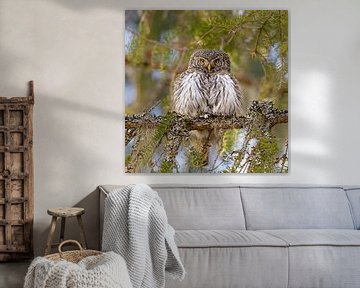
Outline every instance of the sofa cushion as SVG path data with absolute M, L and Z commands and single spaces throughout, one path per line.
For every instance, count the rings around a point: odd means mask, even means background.
M 177 230 L 192 230 L 201 229 L 206 230 L 219 229 L 228 230 L 226 229 L 245 230 L 245 223 L 240 194 L 240 187 L 232 185 L 222 186 L 188 185 L 149 185 L 158 193 L 162 200 L 166 211 L 169 223 Z M 102 185 L 101 188 L 107 194 L 124 186 L 118 185 Z
M 356 229 L 360 229 L 360 188 L 352 188 L 350 189 L 346 189 L 346 192 L 351 205 L 352 210 L 354 218 Z
M 341 287 L 352 288 L 360 288 L 360 250 L 358 246 L 327 246 L 295 246 L 289 247 L 289 288 L 302 288 L 306 287 L 327 288 L 337 288 Z
M 284 241 L 290 246 L 320 246 L 324 245 L 339 246 L 360 246 L 360 231 L 356 230 L 340 229 L 301 229 L 299 230 L 262 230 L 262 232 L 266 233 Z
M 288 280 L 288 247 L 201 247 L 197 248 L 179 248 L 179 252 L 186 271 L 186 275 L 184 280 L 180 282 L 169 277 L 166 280 L 166 288 L 226 288 L 230 287 L 237 288 L 241 287 L 256 288 L 287 288 Z
M 241 195 L 243 203 L 247 229 L 252 230 L 279 229 L 354 229 L 354 224 L 348 199 L 345 192 L 342 188 L 338 188 L 288 187 L 261 187 L 263 188 L 255 187 L 241 187 Z
M 175 238 L 176 244 L 180 247 L 234 247 L 269 246 L 278 246 L 285 247 L 289 245 L 286 242 L 278 238 L 263 232 L 257 231 L 231 230 L 184 230 L 182 231 L 176 231 Z
M 360 231 L 355 230 L 341 229 L 335 230 L 319 229 L 317 230 L 265 230 L 264 232 L 283 240 L 289 244 L 289 288 L 300 288 L 307 287 L 330 288 L 348 287 L 354 288 L 359 287 L 360 279 Z
M 161 187 L 151 186 L 156 190 L 163 201 L 168 218 L 169 223 L 177 230 L 197 230 L 195 229 L 210 230 L 221 229 L 225 230 L 230 229 L 240 230 L 245 229 L 245 224 L 240 195 L 239 187 L 210 187 L 202 186 L 198 187 L 194 186 L 184 187 Z

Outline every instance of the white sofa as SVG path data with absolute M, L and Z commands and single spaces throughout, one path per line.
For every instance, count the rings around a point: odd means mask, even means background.
M 243 186 L 239 185 L 219 186 L 153 186 L 163 200 L 169 222 L 176 230 L 176 239 L 187 274 L 184 282 L 177 282 L 170 279 L 166 282 L 166 288 L 226 288 L 230 287 L 287 288 L 339 288 L 344 287 L 351 288 L 360 287 L 360 212 L 360 188 L 346 189 L 339 187 L 327 187 Z M 115 186 L 100 186 L 100 218 L 103 214 L 103 202 L 107 195 L 113 190 Z

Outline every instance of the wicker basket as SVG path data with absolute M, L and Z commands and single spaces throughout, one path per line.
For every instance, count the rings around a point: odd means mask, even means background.
M 94 256 L 102 254 L 102 252 L 94 250 L 87 250 L 83 249 L 81 245 L 78 241 L 74 240 L 66 240 L 61 243 L 58 248 L 59 253 L 55 253 L 46 256 L 44 257 L 50 260 L 65 260 L 70 262 L 77 263 L 86 257 L 90 256 Z M 62 252 L 62 246 L 69 243 L 76 244 L 79 248 L 79 250 L 69 251 Z

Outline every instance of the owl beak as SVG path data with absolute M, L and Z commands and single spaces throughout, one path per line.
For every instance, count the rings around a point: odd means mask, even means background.
M 208 67 L 208 72 L 211 72 L 211 67 L 212 69 L 211 64 L 208 64 L 207 69 Z

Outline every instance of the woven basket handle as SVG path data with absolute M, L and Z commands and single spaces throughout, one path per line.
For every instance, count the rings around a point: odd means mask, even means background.
M 62 242 L 61 242 L 58 248 L 58 251 L 60 255 L 63 253 L 62 249 L 63 245 L 67 244 L 68 243 L 76 244 L 79 248 L 80 252 L 84 251 L 83 250 L 82 246 L 81 245 L 78 241 L 74 240 L 66 240 Z

